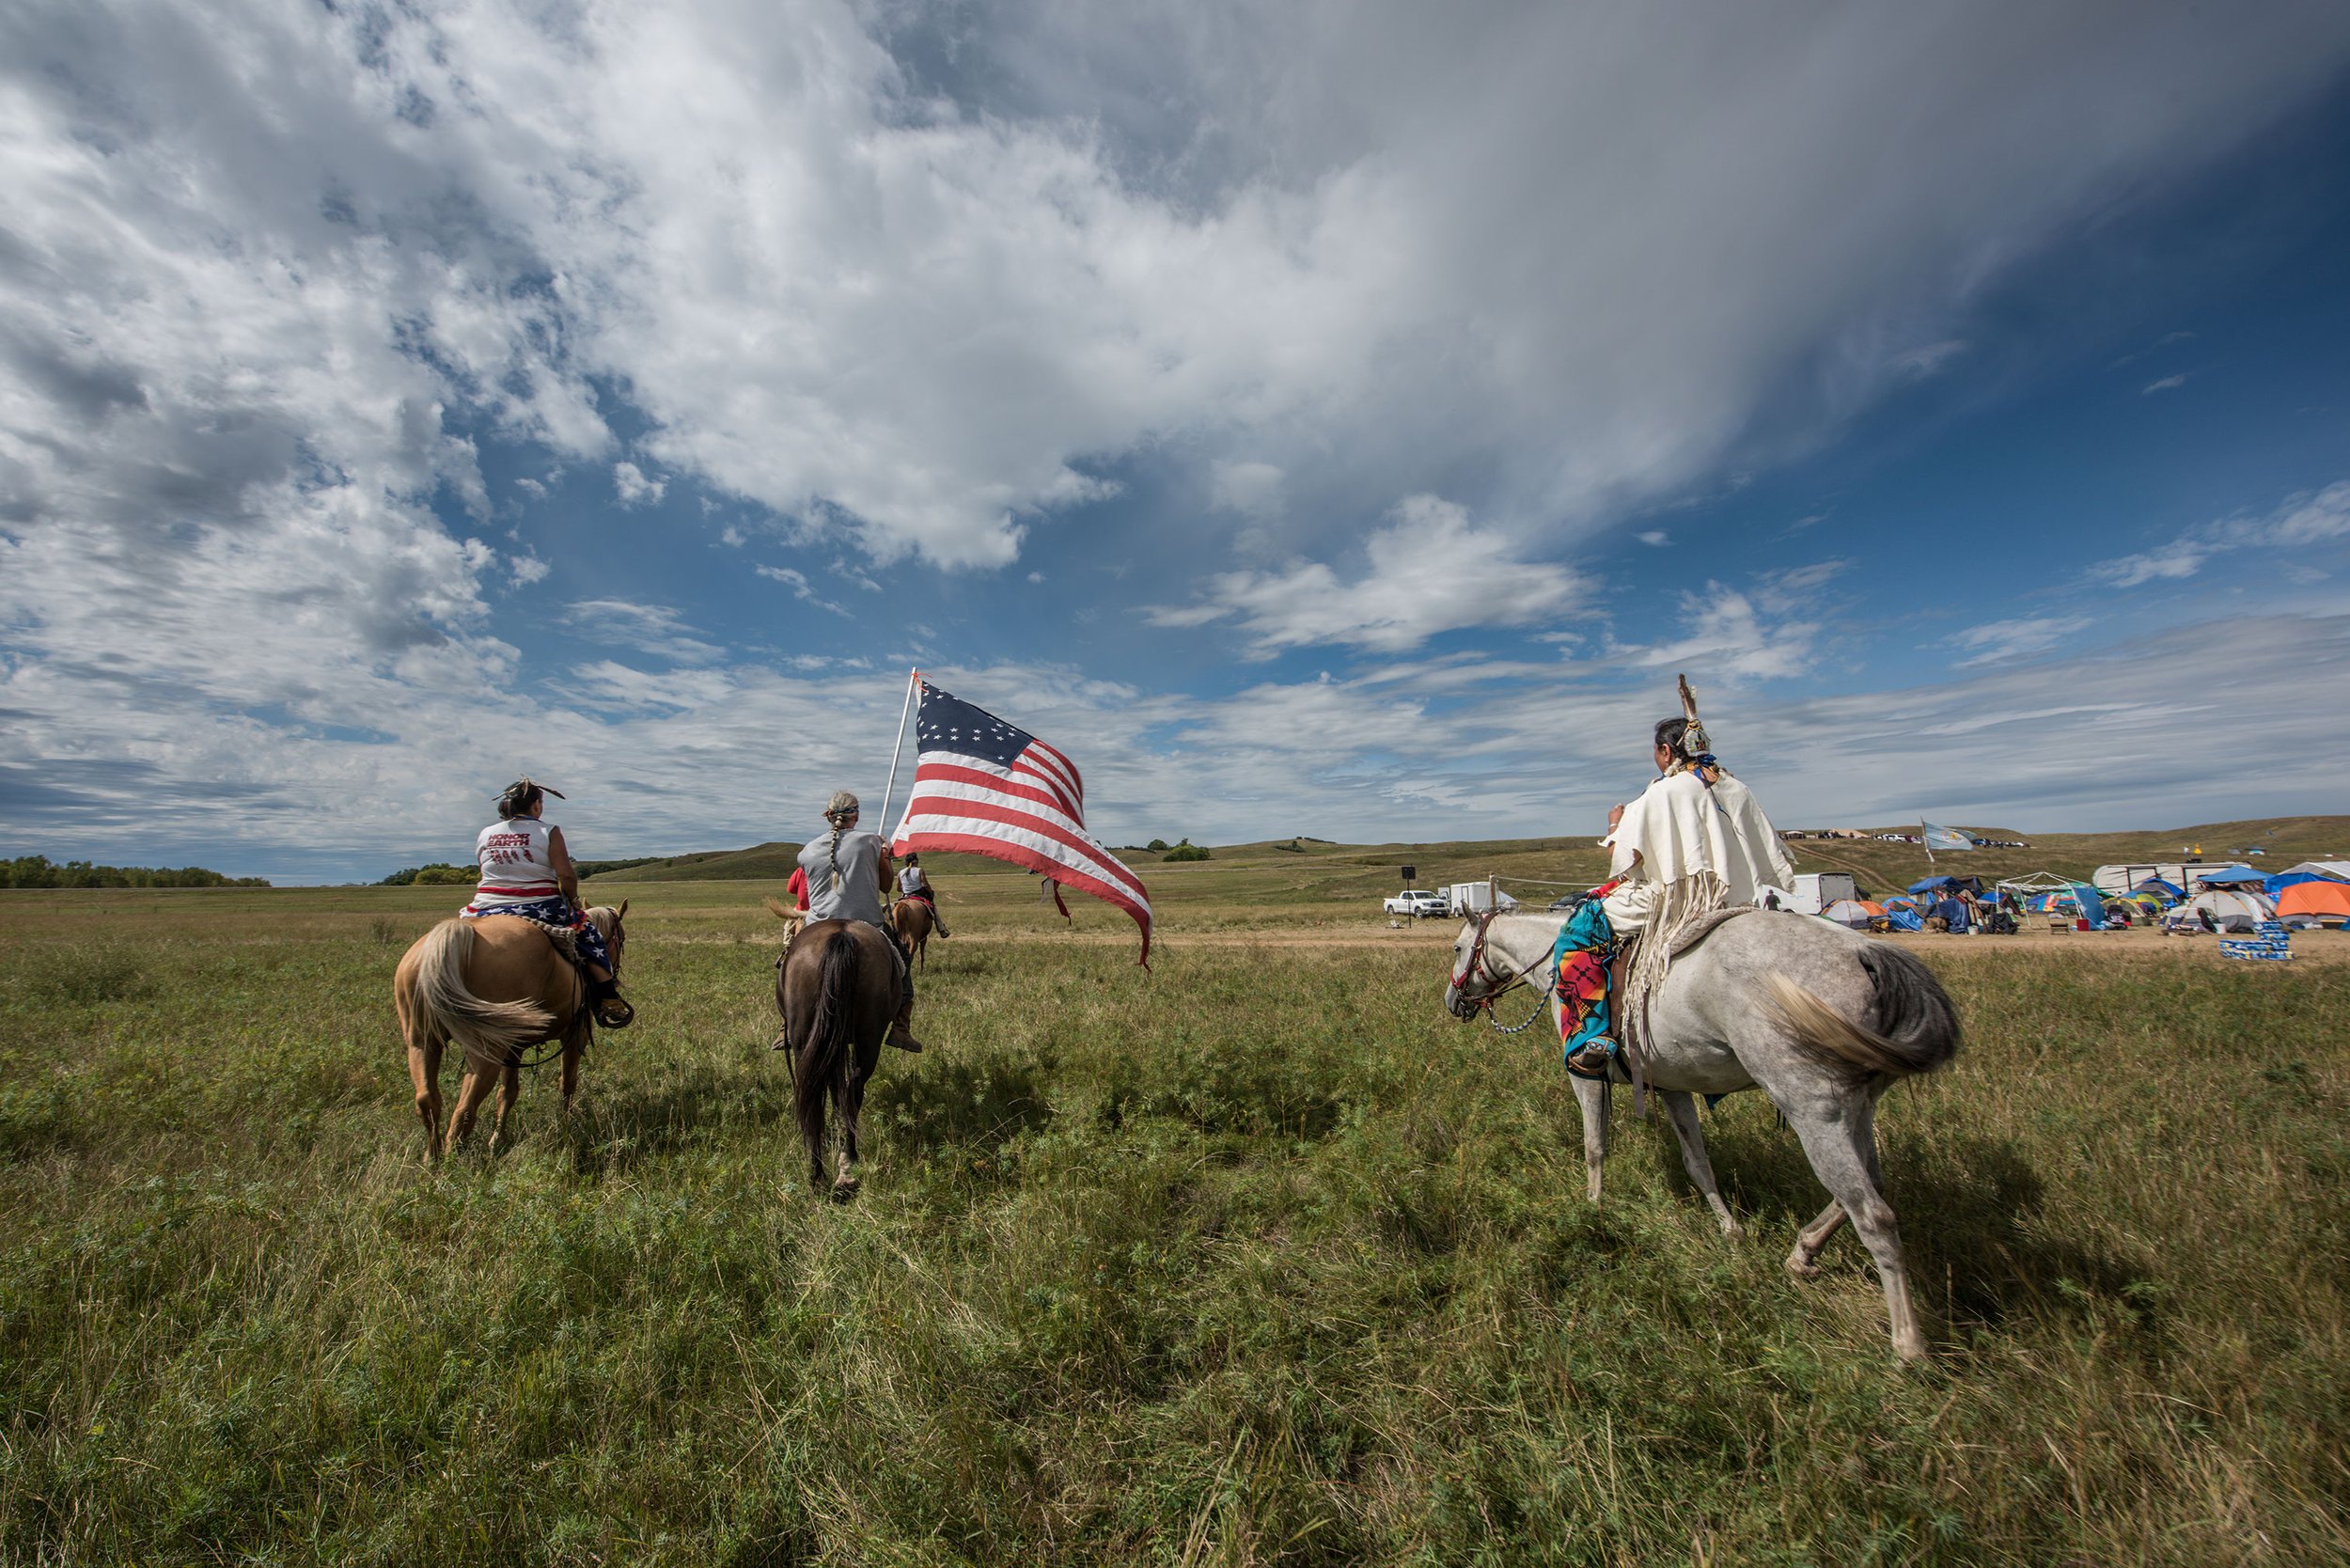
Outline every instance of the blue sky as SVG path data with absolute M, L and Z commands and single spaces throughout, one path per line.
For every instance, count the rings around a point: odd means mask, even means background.
M 1071 751 L 1104 838 L 1408 839 L 1581 832 L 1645 780 L 1645 732 L 1688 672 L 1728 759 L 1783 825 L 1935 819 L 2047 831 L 2341 809 L 2350 738 L 2350 13 L 2334 5 L 1986 4 L 1423 8 L 902 3 L 421 4 L 388 12 L 260 0 L 227 8 L 33 0 L 0 25 L 0 849 L 333 881 L 463 854 L 496 788 L 525 769 L 563 788 L 578 853 L 621 856 L 803 837 L 833 787 L 879 792 L 907 665 Z

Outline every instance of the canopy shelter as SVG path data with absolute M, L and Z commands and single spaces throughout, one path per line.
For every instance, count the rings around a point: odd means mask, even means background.
M 1942 874 L 1931 876 L 1910 886 L 1906 890 L 1910 894 L 1936 893 L 1946 891 L 1957 891 L 1980 895 L 1983 887 L 1979 877 Z
M 2258 885 L 2266 881 L 2266 873 L 2245 866 L 2238 865 L 2209 870 L 2196 869 L 2189 873 L 2191 882 L 2198 886 L 2232 887 L 2248 884 Z
M 2339 882 L 2326 879 L 2313 879 L 2286 888 L 2276 900 L 2275 907 L 2278 917 L 2286 919 L 2305 917 L 2326 920 L 2350 920 L 2350 882 Z
M 2073 912 L 2087 922 L 2091 929 L 2106 929 L 2105 896 L 2092 885 L 2048 872 L 2035 872 L 2000 881 L 1998 887 L 2018 897 L 2028 910 L 2045 912 L 2051 909 Z

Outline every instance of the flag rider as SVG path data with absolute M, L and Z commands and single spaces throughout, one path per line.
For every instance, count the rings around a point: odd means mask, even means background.
M 538 785 L 526 776 L 509 786 L 496 802 L 501 820 L 481 831 L 477 839 L 478 886 L 461 917 L 510 916 L 530 921 L 567 936 L 589 980 L 589 1004 L 597 1022 L 608 1028 L 623 1028 L 633 1018 L 633 1009 L 619 995 L 603 933 L 583 916 L 576 872 L 560 827 L 542 822 L 544 795 L 565 798 L 559 792 Z
M 1612 848 L 1611 880 L 1578 904 L 1560 933 L 1555 951 L 1566 1066 L 1581 1077 L 1604 1077 L 1622 1040 L 1607 993 L 1608 962 L 1619 940 L 1645 931 L 1649 937 L 1637 953 L 1630 994 L 1643 994 L 1659 979 L 1679 937 L 1720 909 L 1755 903 L 1763 884 L 1789 886 L 1795 872 L 1778 836 L 1747 788 L 1719 766 L 1699 717 L 1685 677 L 1679 682 L 1684 715 L 1656 725 L 1651 757 L 1659 776 L 1635 802 L 1613 808 L 1603 847 Z
M 855 794 L 838 790 L 829 798 L 824 814 L 831 831 L 803 846 L 797 865 L 807 877 L 810 923 L 831 919 L 858 920 L 873 925 L 886 936 L 899 958 L 902 1003 L 886 1037 L 888 1044 L 915 1053 L 925 1048 L 909 1031 L 915 994 L 909 957 L 886 916 L 883 897 L 891 881 L 891 856 L 878 834 L 855 831 L 862 808 Z

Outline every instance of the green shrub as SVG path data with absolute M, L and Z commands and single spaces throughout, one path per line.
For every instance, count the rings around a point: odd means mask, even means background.
M 1185 862 L 1205 861 L 1213 858 L 1208 849 L 1184 842 L 1162 855 L 1162 860 L 1167 862 Z

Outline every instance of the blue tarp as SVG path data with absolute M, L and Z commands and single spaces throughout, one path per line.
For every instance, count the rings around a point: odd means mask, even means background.
M 1907 932 L 1918 932 L 1922 930 L 1922 921 L 1917 915 L 1906 910 L 1888 909 L 1887 918 L 1893 929 Z
M 2221 886 L 2235 886 L 2249 883 L 2262 883 L 2265 881 L 2265 874 L 2248 867 L 2240 865 L 2206 870 L 2199 868 L 2189 870 L 2186 874 L 2191 882 Z
M 2263 884 L 2264 893 L 2273 901 L 2284 888 L 2303 883 L 2340 880 L 2310 872 L 2283 872 L 2264 878 Z
M 1906 890 L 1909 894 L 1920 894 L 1956 885 L 1956 878 L 1947 875 L 1937 875 L 1929 877 L 1910 886 Z

